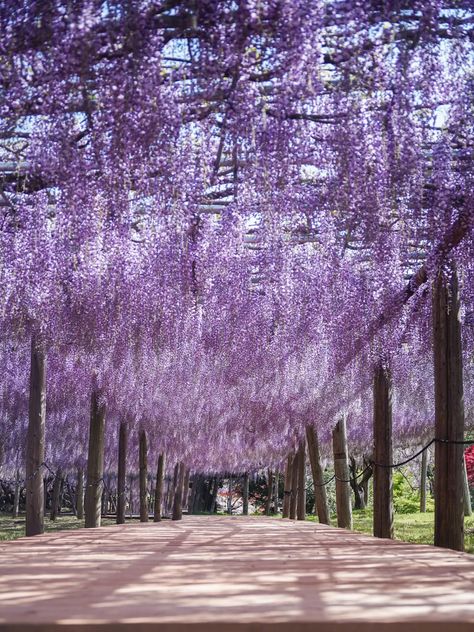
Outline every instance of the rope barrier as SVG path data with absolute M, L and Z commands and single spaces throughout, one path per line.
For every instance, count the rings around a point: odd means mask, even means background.
M 15 484 L 19 484 L 23 486 L 30 480 L 36 477 L 36 475 L 40 472 L 43 467 L 47 468 L 55 477 L 55 474 L 47 464 L 43 461 L 30 476 L 19 479 L 0 479 L 0 483 L 3 485 L 6 484 L 11 485 Z
M 362 477 L 366 472 L 374 466 L 383 468 L 394 469 L 404 466 L 418 457 L 435 443 L 441 443 L 447 445 L 474 445 L 474 440 L 453 440 L 433 438 L 423 447 L 414 454 L 406 459 L 397 463 L 387 464 L 379 463 L 373 460 L 356 476 L 346 480 L 339 477 L 335 474 L 321 484 L 316 484 L 315 487 L 323 487 L 335 480 L 345 483 L 351 483 Z M 38 467 L 30 476 L 20 479 L 0 479 L 0 484 L 5 485 L 13 485 L 19 484 L 24 486 L 26 482 L 34 478 L 40 472 L 42 468 L 46 468 L 55 479 L 57 473 L 49 466 L 47 462 L 43 462 Z M 84 486 L 85 487 L 92 487 L 102 483 L 104 488 L 110 493 L 112 492 L 102 477 Z M 284 491 L 284 494 L 291 494 L 291 491 Z M 150 496 L 151 494 L 147 488 L 147 492 Z M 125 494 L 128 490 L 121 493 Z
M 464 440 L 460 441 L 443 439 L 432 438 L 427 444 L 414 454 L 408 458 L 398 463 L 386 464 L 379 463 L 372 460 L 366 467 L 366 468 L 354 477 L 346 480 L 339 477 L 335 474 L 321 484 L 315 484 L 315 487 L 324 487 L 335 480 L 345 483 L 352 483 L 363 476 L 369 470 L 374 466 L 377 467 L 394 469 L 402 467 L 415 459 L 428 449 L 435 443 L 439 443 L 453 445 L 474 445 L 474 440 Z M 291 491 L 285 491 L 284 494 L 291 494 Z
M 337 481 L 345 483 L 352 483 L 357 481 L 357 479 L 363 477 L 367 471 L 372 470 L 372 461 L 370 464 L 365 467 L 363 471 L 356 475 L 356 476 L 349 479 L 348 480 L 342 479 L 336 475 L 334 475 L 334 477 Z
M 19 479 L 0 479 L 0 484 L 5 485 L 13 485 L 19 484 L 23 486 L 30 480 L 36 477 L 39 472 L 44 468 L 50 473 L 53 478 L 57 478 L 57 473 L 49 466 L 47 462 L 42 462 L 30 476 Z M 83 486 L 86 488 L 95 486 L 102 482 L 105 488 L 109 489 L 106 485 L 103 477 Z
M 324 487 L 329 484 L 334 480 L 336 479 L 336 475 L 334 474 L 331 478 L 326 481 L 322 483 L 314 485 L 317 487 Z
M 410 462 L 419 456 L 429 448 L 432 444 L 437 443 L 441 443 L 447 445 L 474 445 L 474 440 L 464 440 L 460 441 L 444 439 L 432 438 L 428 443 L 412 456 L 398 463 L 393 464 L 384 464 L 373 461 L 370 463 L 378 467 L 393 469 L 403 466 Z

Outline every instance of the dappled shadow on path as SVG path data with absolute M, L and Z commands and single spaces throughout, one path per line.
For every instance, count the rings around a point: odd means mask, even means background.
M 401 630 L 428 630 L 452 630 L 474 629 L 474 556 L 429 547 L 381 540 L 321 525 L 260 518 L 189 516 L 182 521 L 128 525 L 58 533 L 0 544 L 0 630 L 9 630 L 12 623 L 30 624 L 34 630 L 50 630 L 53 623 L 70 624 L 79 632 L 84 624 L 122 623 L 131 629 L 176 629 L 173 624 L 215 623 L 217 629 L 231 629 L 227 623 L 250 625 L 248 629 L 263 630 L 262 625 L 289 624 L 288 630 L 311 629 L 318 622 L 318 631 L 342 629 L 369 630 L 402 623 Z

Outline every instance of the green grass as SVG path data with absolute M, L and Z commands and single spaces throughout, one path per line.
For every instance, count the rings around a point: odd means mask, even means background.
M 433 544 L 434 536 L 434 512 L 426 512 L 428 513 L 398 514 L 395 513 L 394 520 L 394 525 L 395 539 L 407 542 L 421 544 Z M 353 512 L 353 530 L 359 532 L 372 535 L 373 526 L 373 514 L 371 509 L 359 510 Z M 465 519 L 465 552 L 474 553 L 474 515 Z M 336 517 L 332 515 L 332 524 L 336 524 Z M 314 516 L 309 516 L 308 520 L 315 520 Z
M 11 515 L 3 514 L 0 517 L 0 541 L 11 540 L 17 539 L 25 535 L 25 517 L 21 515 L 17 518 L 13 518 Z M 50 521 L 49 517 L 45 517 L 45 531 L 50 532 L 76 529 L 84 527 L 84 522 L 71 515 L 59 516 L 56 521 Z M 113 519 L 106 518 L 101 520 L 103 525 L 107 525 L 116 524 Z

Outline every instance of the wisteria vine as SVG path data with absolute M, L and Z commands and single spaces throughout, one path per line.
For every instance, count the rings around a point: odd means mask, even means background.
M 338 416 L 347 415 L 350 445 L 362 452 L 371 448 L 371 366 L 381 357 L 390 364 L 394 383 L 394 432 L 400 446 L 432 437 L 433 405 L 430 297 L 432 276 L 449 261 L 455 260 L 461 284 L 467 424 L 473 424 L 474 244 L 473 128 L 474 124 L 474 13 L 471 2 L 459 0 L 237 0 L 50 0 L 0 0 L 0 305 L 2 382 L 0 404 L 0 466 L 8 475 L 23 466 L 28 407 L 27 392 L 31 335 L 40 336 L 47 351 L 47 461 L 64 468 L 81 467 L 87 454 L 88 411 L 92 379 L 97 380 L 107 404 L 107 465 L 115 469 L 118 423 L 127 422 L 136 438 L 139 428 L 146 428 L 153 457 L 165 450 L 170 465 L 181 458 L 195 471 L 244 471 L 281 463 L 308 424 L 315 424 L 324 445 Z M 407 293 L 409 282 L 423 268 L 423 280 Z

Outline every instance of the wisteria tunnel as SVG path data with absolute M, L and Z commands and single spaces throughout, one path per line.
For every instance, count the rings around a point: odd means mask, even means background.
M 474 330 L 474 0 L 0 0 L 0 632 L 222 631 L 474 631 L 474 626 Z

